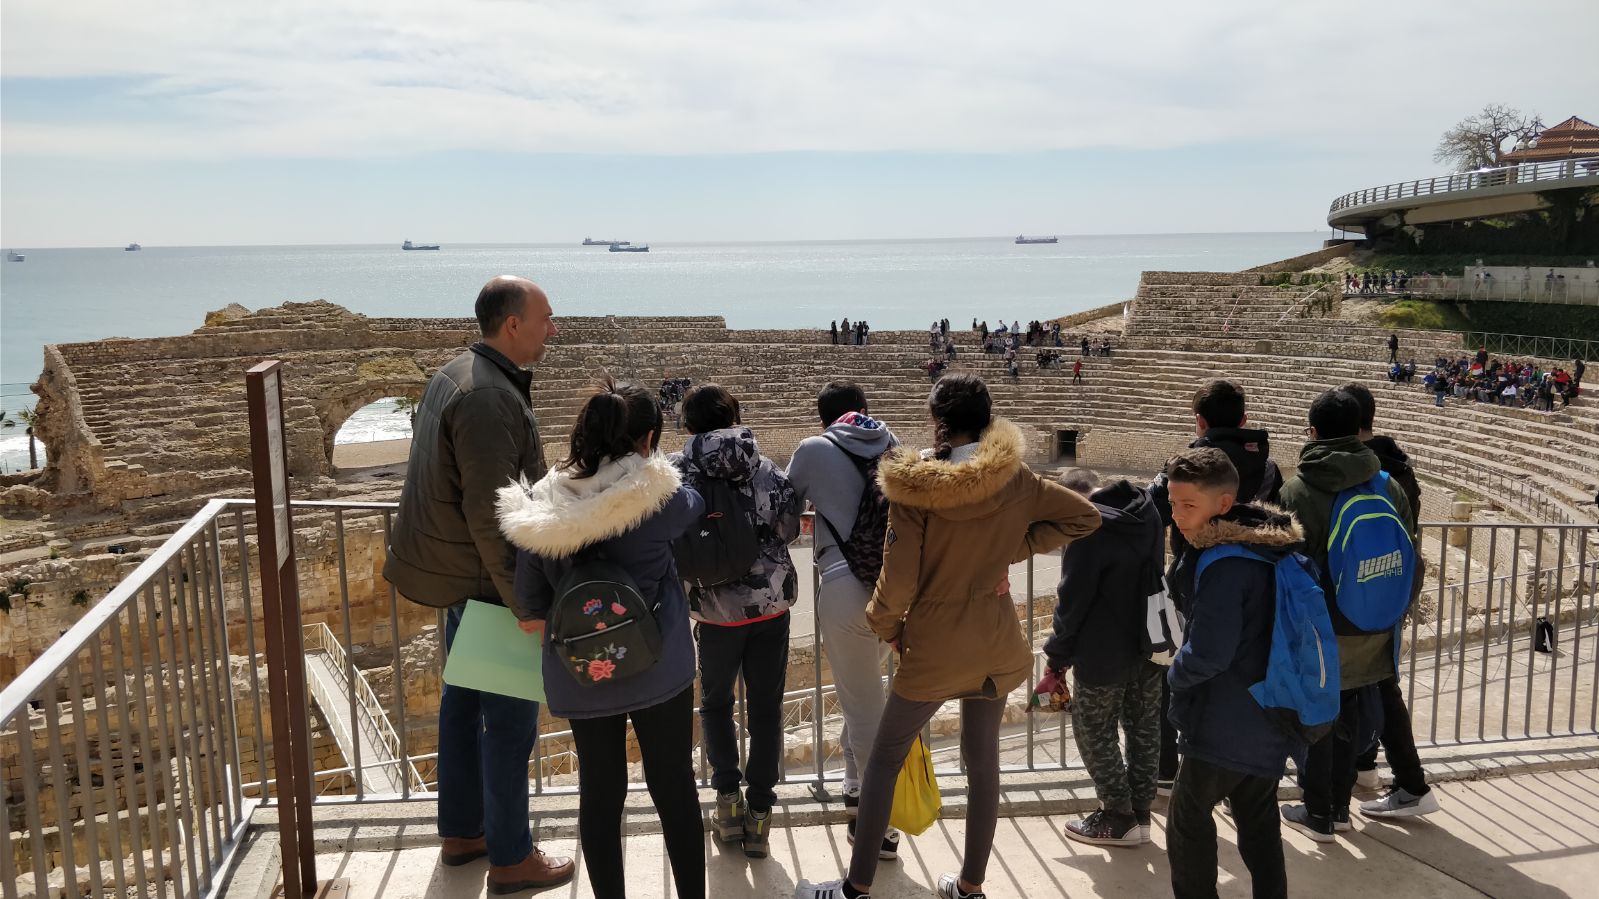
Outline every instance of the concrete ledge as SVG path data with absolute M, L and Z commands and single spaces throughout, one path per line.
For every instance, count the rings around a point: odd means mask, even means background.
M 1591 735 L 1442 747 L 1421 747 L 1430 783 L 1471 781 L 1541 772 L 1599 768 L 1599 747 Z M 436 845 L 432 796 L 412 800 L 327 804 L 316 808 L 316 851 L 385 851 Z M 1082 770 L 1005 773 L 999 814 L 1003 818 L 1035 817 L 1086 812 L 1098 806 L 1091 781 Z M 840 796 L 834 791 L 831 802 L 819 802 L 806 784 L 779 785 L 774 825 L 788 828 L 842 823 L 847 820 Z M 534 797 L 531 803 L 532 825 L 542 838 L 564 839 L 577 837 L 578 795 L 571 792 Z M 630 792 L 624 810 L 625 829 L 630 834 L 659 833 L 660 827 L 647 793 L 637 790 Z M 269 867 L 277 861 L 259 862 L 255 857 L 266 842 L 276 846 L 276 814 L 272 808 L 257 810 L 252 820 L 259 844 L 241 856 L 241 863 Z M 965 818 L 967 798 L 965 779 L 957 775 L 942 778 L 943 818 Z M 1278 791 L 1282 800 L 1298 798 L 1301 791 L 1286 778 Z M 229 878 L 245 884 L 253 881 L 242 875 Z

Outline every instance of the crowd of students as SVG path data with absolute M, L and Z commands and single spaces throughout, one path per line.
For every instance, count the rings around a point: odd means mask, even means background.
M 1557 399 L 1561 408 L 1569 406 L 1572 400 L 1581 395 L 1581 384 L 1587 365 L 1583 359 L 1574 359 L 1570 371 L 1561 366 L 1547 368 L 1537 361 L 1505 360 L 1490 357 L 1486 348 L 1480 348 L 1474 357 L 1436 358 L 1433 368 L 1423 379 L 1423 388 L 1435 396 L 1435 405 L 1444 406 L 1447 398 L 1534 410 L 1549 413 L 1555 412 Z M 1407 384 L 1414 378 L 1415 366 L 1413 361 L 1396 372 L 1390 367 L 1390 379 Z
M 546 467 L 531 406 L 529 371 L 557 330 L 546 296 L 529 281 L 501 278 L 486 284 L 476 303 L 483 339 L 437 374 L 425 392 L 385 574 L 407 598 L 449 610 L 448 647 L 468 597 L 501 603 L 541 642 L 547 711 L 570 721 L 580 779 L 579 843 L 596 896 L 626 895 L 622 825 L 631 723 L 679 896 L 704 896 L 703 822 L 693 766 L 694 683 L 713 792 L 712 831 L 753 859 L 767 856 L 783 750 L 782 702 L 799 573 L 789 552 L 805 507 L 815 509 L 816 623 L 842 715 L 843 795 L 851 859 L 841 879 L 797 885 L 800 898 L 869 897 L 879 863 L 897 858 L 902 837 L 889 824 L 899 772 L 917 735 L 947 701 L 962 702 L 961 746 L 968 789 L 963 866 L 935 884 L 943 899 L 981 898 L 999 810 L 999 735 L 1008 696 L 1030 678 L 1034 650 L 1015 614 L 1007 574 L 1010 564 L 1060 549 L 1063 567 L 1041 693 L 1068 712 L 1102 808 L 1065 827 L 1069 838 L 1109 847 L 1148 843 L 1157 794 L 1170 793 L 1166 830 L 1174 895 L 1216 896 L 1216 805 L 1228 803 L 1257 896 L 1287 896 L 1280 825 L 1327 843 L 1349 828 L 1352 789 L 1373 779 L 1377 745 L 1387 751 L 1395 786 L 1359 809 L 1366 816 L 1422 815 L 1438 807 L 1421 769 L 1395 670 L 1397 622 L 1375 627 L 1349 612 L 1328 534 L 1386 516 L 1399 524 L 1374 558 L 1396 558 L 1415 541 L 1420 496 L 1406 456 L 1391 439 L 1371 434 L 1376 403 L 1358 383 L 1324 393 L 1312 404 L 1297 476 L 1283 482 L 1264 431 L 1249 429 L 1242 390 L 1227 381 L 1209 381 L 1193 397 L 1197 439 L 1146 487 L 1076 469 L 1057 483 L 1031 471 L 1021 430 L 995 415 L 988 385 L 970 373 L 950 373 L 934 383 L 927 403 L 933 446 L 903 448 L 854 382 L 832 381 L 816 397 L 819 433 L 799 443 L 785 472 L 763 454 L 732 393 L 704 383 L 682 396 L 683 452 L 660 454 L 663 408 L 643 387 L 607 381 L 579 409 L 562 460 Z M 442 863 L 456 866 L 489 856 L 488 892 L 506 894 L 570 881 L 576 865 L 538 850 L 528 824 L 525 775 L 540 709 L 528 701 L 446 685 L 440 704 L 439 815 Z M 1251 692 L 1277 675 L 1283 576 L 1308 571 L 1337 633 L 1327 721 L 1290 721 Z M 1147 614 L 1152 597 L 1170 597 L 1175 634 L 1157 651 Z M 1305 800 L 1278 809 L 1277 784 L 1292 757 Z M 743 681 L 749 753 L 741 766 L 733 696 Z M 1411 557 L 1386 572 L 1413 598 L 1420 570 Z M 1382 507 L 1347 520 L 1347 490 Z M 891 685 L 883 677 L 891 652 L 898 659 Z

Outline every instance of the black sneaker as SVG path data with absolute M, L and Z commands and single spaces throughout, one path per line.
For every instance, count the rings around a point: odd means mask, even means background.
M 1335 826 L 1332 818 L 1312 815 L 1303 804 L 1281 806 L 1281 814 L 1284 822 L 1319 843 L 1331 843 L 1335 841 Z
M 890 828 L 885 835 L 880 849 L 879 858 L 883 860 L 897 860 L 900 840 L 900 834 L 895 830 Z M 851 846 L 855 841 L 856 819 L 852 819 L 848 821 L 847 834 L 847 841 Z
M 1071 821 L 1065 826 L 1065 835 L 1070 839 L 1091 845 L 1108 846 L 1136 846 L 1143 842 L 1142 829 L 1134 815 L 1101 809 L 1093 812 L 1083 819 Z
M 853 819 L 858 816 L 859 798 L 859 790 L 858 788 L 853 791 L 845 790 L 843 793 L 843 802 L 846 814 L 848 818 Z
M 1343 809 L 1335 811 L 1332 817 L 1333 819 L 1334 830 L 1336 833 L 1349 832 L 1353 830 L 1349 811 L 1347 807 Z

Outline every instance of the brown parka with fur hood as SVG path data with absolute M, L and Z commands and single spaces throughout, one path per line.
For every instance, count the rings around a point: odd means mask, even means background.
M 976 453 L 960 462 L 940 460 L 901 450 L 884 457 L 880 465 L 880 483 L 890 506 L 883 567 L 866 615 L 881 640 L 900 643 L 901 655 L 894 692 L 911 701 L 939 701 L 968 696 L 1002 697 L 1030 678 L 1033 655 L 1010 597 L 994 595 L 1010 564 L 1054 550 L 1099 528 L 1100 512 L 1081 495 L 1038 477 L 1023 463 L 1024 438 L 1017 426 L 996 418 L 981 435 Z

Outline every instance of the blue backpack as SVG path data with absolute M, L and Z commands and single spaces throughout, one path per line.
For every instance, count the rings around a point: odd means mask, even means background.
M 1200 555 L 1195 577 L 1196 586 L 1210 564 L 1222 558 L 1236 557 L 1254 559 L 1273 566 L 1275 586 L 1274 616 L 1270 649 L 1265 678 L 1248 689 L 1271 722 L 1297 740 L 1312 744 L 1331 731 L 1340 711 L 1340 673 L 1338 649 L 1325 597 L 1316 575 L 1314 562 L 1299 553 L 1288 554 L 1275 562 L 1243 546 L 1232 544 L 1209 548 Z
M 1365 633 L 1389 632 L 1400 622 L 1410 605 L 1417 558 L 1409 531 L 1388 493 L 1389 474 L 1379 471 L 1372 479 L 1338 493 L 1333 504 L 1328 541 L 1327 585 L 1331 587 L 1337 612 L 1357 631 Z

